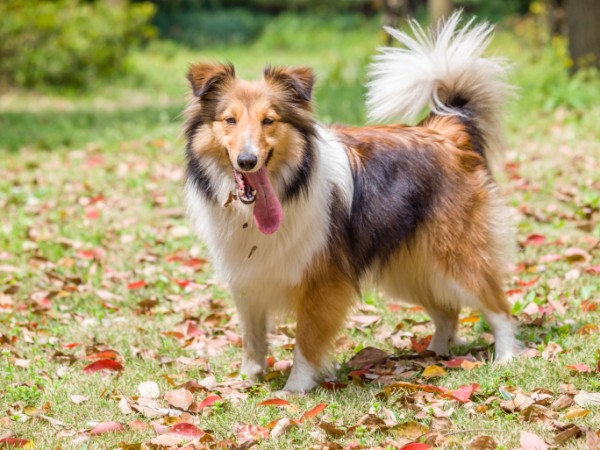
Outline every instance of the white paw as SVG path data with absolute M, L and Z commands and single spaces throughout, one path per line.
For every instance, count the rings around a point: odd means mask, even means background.
M 242 365 L 240 372 L 240 377 L 243 379 L 254 382 L 262 379 L 264 373 L 264 369 L 263 365 L 255 361 L 245 361 Z

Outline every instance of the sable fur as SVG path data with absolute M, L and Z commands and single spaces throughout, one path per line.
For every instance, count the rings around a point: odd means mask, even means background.
M 190 216 L 207 246 L 216 269 L 231 289 L 240 317 L 243 336 L 242 372 L 254 379 L 265 369 L 267 319 L 273 311 L 295 312 L 297 320 L 295 363 L 284 390 L 302 393 L 312 388 L 328 365 L 336 334 L 343 328 L 347 314 L 365 283 L 376 286 L 391 297 L 424 306 L 437 328 L 429 349 L 446 355 L 451 341 L 455 342 L 459 309 L 464 305 L 482 310 L 496 336 L 496 360 L 508 361 L 518 348 L 502 284 L 510 258 L 512 239 L 506 213 L 489 170 L 487 158 L 502 142 L 499 121 L 504 85 L 504 67 L 497 61 L 480 58 L 492 30 L 486 24 L 457 30 L 459 15 L 455 15 L 429 35 L 414 24 L 415 39 L 395 30 L 387 30 L 409 48 L 384 50 L 373 65 L 368 102 L 372 118 L 382 118 L 398 114 L 405 119 L 429 103 L 433 112 L 417 126 L 389 125 L 326 128 L 315 121 L 310 97 L 315 77 L 309 68 L 266 67 L 261 80 L 249 81 L 238 79 L 231 64 L 199 64 L 191 66 L 188 76 L 193 94 L 186 112 L 187 199 Z M 282 223 L 274 234 L 263 235 L 253 221 L 253 206 L 236 201 L 223 207 L 235 185 L 233 170 L 240 171 L 236 158 L 243 152 L 252 152 L 259 162 L 254 170 L 265 170 L 283 210 Z M 405 63 L 413 67 L 403 74 Z

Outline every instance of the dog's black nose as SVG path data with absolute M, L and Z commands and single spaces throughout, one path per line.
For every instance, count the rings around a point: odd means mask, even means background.
M 250 153 L 244 153 L 246 152 L 239 154 L 237 161 L 239 166 L 242 170 L 247 171 L 253 169 L 256 165 L 258 160 L 256 156 Z

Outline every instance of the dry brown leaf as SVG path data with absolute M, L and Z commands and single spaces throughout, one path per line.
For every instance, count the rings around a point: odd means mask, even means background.
M 600 393 L 594 393 L 582 392 L 576 395 L 575 395 L 573 399 L 575 403 L 582 407 L 586 408 L 587 407 L 600 406 Z
M 160 394 L 160 390 L 157 383 L 152 381 L 148 381 L 142 383 L 137 386 L 138 391 L 141 397 L 153 399 L 159 398 Z
M 556 359 L 557 355 L 563 351 L 562 347 L 558 344 L 553 342 L 550 342 L 543 351 L 542 353 L 542 357 L 547 360 L 552 361 Z
M 558 445 L 562 445 L 563 444 L 572 438 L 575 438 L 582 434 L 582 430 L 576 425 L 572 424 L 573 425 L 568 426 L 565 430 L 558 434 L 554 438 L 554 443 Z
M 496 449 L 498 445 L 494 439 L 490 436 L 485 435 L 481 435 L 474 438 L 469 441 L 468 446 L 469 450 L 492 450 Z
M 348 367 L 355 369 L 359 369 L 367 366 L 376 364 L 386 360 L 389 355 L 382 350 L 372 347 L 365 347 L 353 356 L 347 363 Z
M 184 388 L 168 391 L 164 394 L 164 399 L 172 406 L 183 410 L 187 410 L 193 401 L 193 394 L 188 390 Z

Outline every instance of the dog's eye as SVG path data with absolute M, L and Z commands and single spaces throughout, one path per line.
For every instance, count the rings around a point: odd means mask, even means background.
M 224 119 L 225 122 L 230 125 L 235 125 L 236 123 L 236 119 L 232 117 L 228 117 Z
M 268 118 L 264 118 L 262 122 L 263 125 L 270 125 L 274 123 L 274 120 L 272 118 L 266 117 Z

